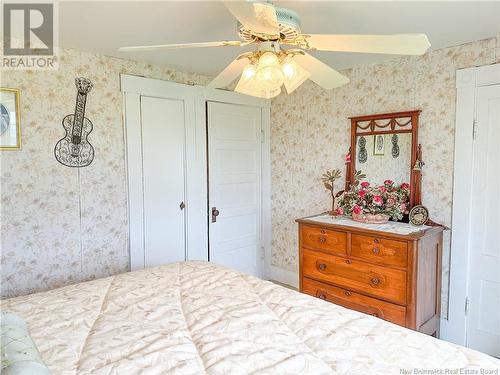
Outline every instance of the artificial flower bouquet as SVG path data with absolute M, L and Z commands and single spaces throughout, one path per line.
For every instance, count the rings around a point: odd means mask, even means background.
M 394 184 L 392 180 L 385 180 L 383 185 L 373 186 L 367 181 L 355 184 L 350 190 L 345 192 L 335 212 L 336 215 L 342 215 L 351 216 L 355 219 L 362 217 L 364 221 L 369 222 L 368 216 L 376 217 L 374 222 L 386 221 L 390 218 L 395 221 L 401 220 L 404 214 L 408 214 L 410 187 L 408 183 L 403 183 L 399 186 Z

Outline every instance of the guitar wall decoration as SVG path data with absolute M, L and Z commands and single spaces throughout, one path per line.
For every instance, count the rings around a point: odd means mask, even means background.
M 83 78 L 76 78 L 75 83 L 77 90 L 76 104 L 74 114 L 70 114 L 64 117 L 62 121 L 62 125 L 66 132 L 65 136 L 58 141 L 54 149 L 54 153 L 57 160 L 62 164 L 69 167 L 84 167 L 90 165 L 94 158 L 94 149 L 88 140 L 88 135 L 92 132 L 93 126 L 90 120 L 85 117 L 85 110 L 87 95 L 93 86 L 90 80 Z

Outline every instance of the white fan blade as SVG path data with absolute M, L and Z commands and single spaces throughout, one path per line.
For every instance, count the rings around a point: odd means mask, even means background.
M 407 34 L 385 35 L 339 35 L 317 34 L 305 35 L 307 44 L 313 49 L 328 51 L 356 52 L 367 53 L 395 54 L 408 55 L 422 55 L 427 51 L 430 46 L 430 42 L 425 34 Z
M 210 47 L 236 46 L 248 44 L 240 41 L 220 41 L 218 42 L 190 43 L 178 44 L 171 44 L 153 45 L 133 46 L 121 47 L 117 50 L 120 52 L 149 51 L 163 49 L 191 48 Z
M 326 89 L 331 89 L 345 85 L 349 82 L 349 78 L 348 78 L 329 66 L 312 56 L 306 53 L 303 55 L 295 55 L 293 60 L 306 70 L 311 73 L 310 79 L 320 86 Z
M 228 9 L 239 22 L 247 29 L 260 34 L 275 35 L 279 35 L 279 26 L 277 20 L 276 11 L 273 5 L 266 3 L 255 3 L 244 1 L 234 1 L 230 2 L 225 2 L 225 4 Z
M 217 76 L 206 86 L 212 88 L 225 88 L 235 80 L 242 72 L 245 66 L 248 64 L 249 60 L 246 58 L 238 58 L 234 60 Z

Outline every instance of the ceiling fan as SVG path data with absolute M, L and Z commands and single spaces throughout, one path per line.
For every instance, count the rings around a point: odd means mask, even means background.
M 348 83 L 349 79 L 340 73 L 304 51 L 310 50 L 390 54 L 423 55 L 430 46 L 426 34 L 365 35 L 302 34 L 300 28 L 300 16 L 292 10 L 278 7 L 270 3 L 239 1 L 225 2 L 225 5 L 238 21 L 238 34 L 241 40 L 199 43 L 174 44 L 122 47 L 117 50 L 127 52 L 179 48 L 237 46 L 256 45 L 256 50 L 241 54 L 222 71 L 208 86 L 214 88 L 225 88 L 241 75 L 235 90 L 245 94 L 265 98 L 271 98 L 279 95 L 283 84 L 289 94 L 309 78 L 324 89 L 332 89 Z

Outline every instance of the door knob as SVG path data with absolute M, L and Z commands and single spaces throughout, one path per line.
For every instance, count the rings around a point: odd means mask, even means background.
M 219 211 L 216 207 L 212 207 L 211 211 L 212 219 L 212 223 L 215 223 L 217 220 L 217 216 L 219 215 Z
M 182 211 L 185 207 L 185 203 L 182 201 L 179 206 Z

